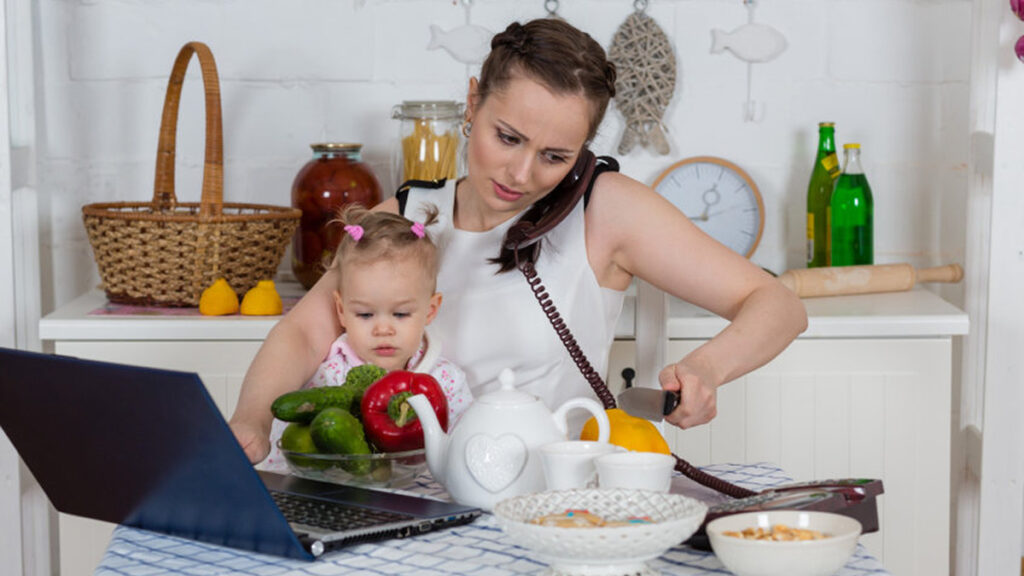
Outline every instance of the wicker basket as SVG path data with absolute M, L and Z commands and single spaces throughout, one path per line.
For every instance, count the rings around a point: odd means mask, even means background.
M 151 202 L 121 202 L 89 204 L 82 208 L 84 222 L 107 296 L 110 302 L 184 307 L 197 305 L 202 291 L 219 277 L 224 277 L 241 296 L 261 279 L 272 279 L 301 216 L 299 209 L 257 204 L 224 204 L 223 199 L 223 143 L 218 75 L 212 53 L 204 43 L 192 42 L 182 47 L 174 64 L 165 97 L 156 162 L 154 194 Z M 200 203 L 178 203 L 174 188 L 175 152 L 178 108 L 183 80 L 193 52 L 198 58 L 204 82 L 206 118 L 205 162 Z

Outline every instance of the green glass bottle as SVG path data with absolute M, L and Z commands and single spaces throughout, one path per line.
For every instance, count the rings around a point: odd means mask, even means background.
M 834 135 L 834 123 L 822 121 L 819 125 L 819 140 L 816 158 L 807 193 L 807 268 L 828 266 L 830 262 L 830 252 L 828 244 L 828 212 L 832 195 L 836 180 L 840 173 L 839 163 L 836 154 Z
M 872 193 L 860 162 L 860 145 L 855 143 L 844 145 L 844 165 L 831 199 L 830 219 L 831 241 L 831 266 L 864 265 L 873 264 L 873 202 Z

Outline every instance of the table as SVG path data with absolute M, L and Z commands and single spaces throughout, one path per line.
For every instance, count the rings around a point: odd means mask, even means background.
M 330 553 L 311 563 L 242 551 L 121 526 L 116 529 L 95 576 L 164 576 L 168 575 L 209 576 L 376 576 L 388 574 L 503 576 L 544 573 L 547 565 L 532 558 L 529 551 L 509 543 L 492 515 L 484 514 L 473 523 L 405 539 L 358 545 Z M 652 568 L 664 574 L 679 575 L 729 574 L 713 554 L 679 545 L 649 564 Z M 789 482 L 790 478 L 774 464 L 761 463 L 740 465 L 724 464 L 703 467 L 710 473 L 750 489 L 759 490 Z M 855 554 L 837 576 L 889 575 L 881 563 L 858 544 Z M 444 492 L 427 474 L 421 474 L 409 489 L 415 493 L 437 496 Z

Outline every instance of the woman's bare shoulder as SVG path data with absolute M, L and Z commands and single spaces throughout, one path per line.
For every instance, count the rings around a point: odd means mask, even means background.
M 372 211 L 382 211 L 397 214 L 399 213 L 399 206 L 397 198 L 391 197 L 381 202 L 372 208 Z
M 616 172 L 608 172 L 599 176 L 594 185 L 588 205 L 588 219 L 594 217 L 601 221 L 608 219 L 613 221 L 620 220 L 622 216 L 637 214 L 637 210 L 649 209 L 650 201 L 658 198 L 658 194 L 650 187 L 629 176 Z

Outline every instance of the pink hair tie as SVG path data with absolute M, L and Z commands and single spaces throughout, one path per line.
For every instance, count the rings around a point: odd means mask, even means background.
M 413 233 L 420 239 L 424 238 L 425 234 L 425 228 L 423 222 L 414 222 L 410 228 Z
M 358 242 L 362 238 L 364 234 L 364 228 L 358 225 L 344 225 L 344 230 L 352 237 L 353 241 Z

